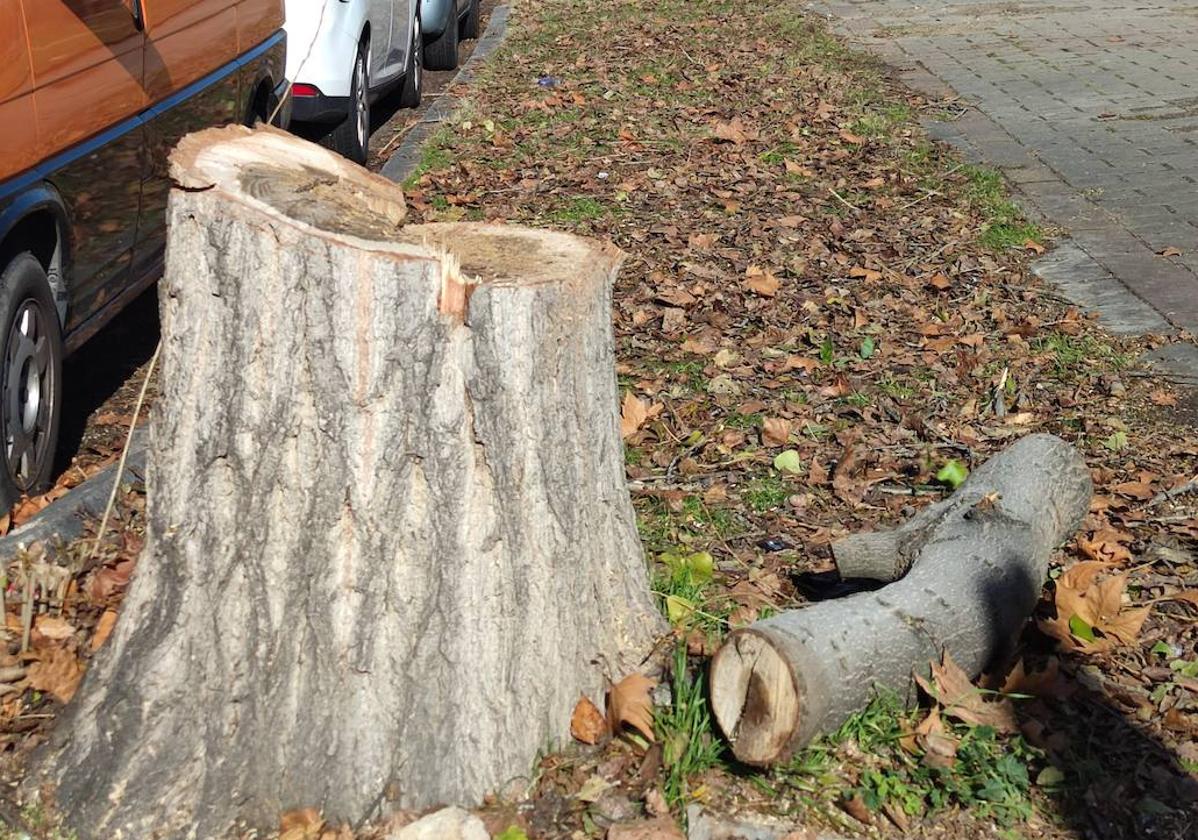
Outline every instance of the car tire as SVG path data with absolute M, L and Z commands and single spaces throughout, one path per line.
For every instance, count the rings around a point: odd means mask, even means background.
M 450 14 L 450 19 L 447 23 L 445 31 L 437 38 L 425 45 L 424 52 L 425 68 L 431 70 L 453 70 L 458 67 L 459 19 L 454 8 Z
M 326 138 L 328 146 L 346 158 L 361 165 L 366 163 L 370 133 L 369 81 L 368 56 L 366 44 L 361 44 L 356 54 L 351 74 L 351 86 L 349 100 L 349 112 L 345 120 L 338 124 Z
M 14 257 L 0 273 L 0 324 L 3 328 L 0 363 L 0 442 L 3 446 L 4 469 L 0 470 L 0 505 L 7 509 L 23 496 L 36 494 L 48 488 L 53 469 L 61 414 L 63 343 L 58 311 L 43 267 L 30 252 L 22 252 Z
M 460 35 L 460 39 L 478 39 L 480 30 L 480 0 L 469 0 L 470 4 L 469 8 L 462 22 Z
M 407 108 L 415 108 L 420 106 L 422 95 L 424 51 L 423 36 L 419 15 L 413 19 L 413 28 L 412 41 L 409 47 L 408 61 L 400 99 L 400 106 Z

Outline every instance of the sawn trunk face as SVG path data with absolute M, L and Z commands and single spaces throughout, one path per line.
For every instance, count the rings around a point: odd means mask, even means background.
M 235 818 L 260 827 L 290 808 L 316 806 L 332 821 L 361 819 L 389 807 L 471 802 L 530 771 L 538 750 L 568 736 L 568 718 L 580 692 L 600 701 L 605 682 L 637 666 L 659 630 L 624 478 L 610 321 L 611 285 L 620 257 L 613 249 L 565 235 L 480 225 L 411 226 L 378 243 L 357 223 L 333 232 L 286 218 L 290 210 L 268 195 L 269 212 L 220 186 L 172 193 L 166 273 L 160 288 L 163 339 L 160 392 L 151 431 L 147 545 L 109 647 L 93 666 L 46 762 L 71 823 L 87 837 L 221 837 Z M 456 271 L 448 249 L 484 281 L 473 289 Z

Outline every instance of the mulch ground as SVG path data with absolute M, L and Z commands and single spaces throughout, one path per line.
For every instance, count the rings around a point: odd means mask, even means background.
M 657 712 L 662 746 L 628 733 L 593 747 L 575 745 L 542 759 L 518 801 L 499 798 L 482 811 L 494 831 L 516 824 L 530 837 L 599 837 L 609 823 L 668 812 L 680 820 L 690 803 L 716 811 L 768 813 L 841 831 L 936 837 L 1189 837 L 1194 830 L 1198 745 L 1198 436 L 1192 395 L 1148 375 L 1135 361 L 1146 348 L 1189 336 L 1114 339 L 1031 275 L 1026 266 L 1050 241 L 1006 202 L 994 173 L 964 164 L 926 139 L 917 118 L 946 111 L 892 84 L 880 67 L 844 48 L 795 2 L 541 0 L 516 6 L 508 40 L 488 65 L 457 118 L 437 136 L 405 192 L 415 221 L 484 219 L 558 228 L 614 241 L 627 255 L 616 289 L 614 310 L 629 478 L 656 591 L 683 648 L 676 683 L 692 705 Z M 701 699 L 704 663 L 729 627 L 833 593 L 828 543 L 840 535 L 896 522 L 947 493 L 961 475 L 1019 437 L 1040 430 L 1061 435 L 1083 451 L 1095 482 L 1095 499 L 1082 530 L 1058 555 L 1042 604 L 1014 654 L 1022 679 L 993 675 L 985 685 L 1014 692 L 1022 731 L 1008 736 L 950 721 L 943 732 L 956 757 L 939 768 L 912 734 L 930 713 L 881 707 L 783 769 L 750 772 L 723 754 Z M 12 778 L 108 631 L 139 549 L 140 496 L 126 496 L 120 527 L 99 546 L 76 545 L 64 599 L 43 598 L 24 654 L 19 597 L 10 600 L 8 665 L 25 669 L 2 697 L 0 728 Z M 10 571 L 10 596 L 29 583 Z

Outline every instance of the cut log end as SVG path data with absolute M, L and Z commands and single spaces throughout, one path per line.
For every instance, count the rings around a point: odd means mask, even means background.
M 775 649 L 767 637 L 757 631 L 741 630 L 732 633 L 713 659 L 710 670 L 711 700 L 713 712 L 722 731 L 727 734 L 734 753 L 738 760 L 751 765 L 765 765 L 784 759 L 799 725 L 801 708 L 801 690 L 788 663 Z

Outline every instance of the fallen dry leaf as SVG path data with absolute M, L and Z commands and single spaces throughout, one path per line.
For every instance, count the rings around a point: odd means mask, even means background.
M 650 743 L 654 741 L 651 691 L 657 685 L 655 681 L 639 673 L 633 673 L 628 675 L 610 688 L 607 703 L 607 720 L 611 734 L 618 734 L 619 728 L 625 724 L 639 731 Z
M 727 122 L 717 121 L 712 126 L 712 132 L 714 137 L 740 146 L 750 138 L 740 117 L 735 117 Z
M 780 418 L 765 418 L 763 422 L 762 435 L 763 442 L 768 446 L 783 446 L 789 442 L 792 431 L 792 425 L 790 421 Z
M 866 825 L 873 825 L 873 817 L 862 796 L 859 794 L 851 798 L 841 800 L 840 807 L 853 818 Z
M 1045 253 L 1045 246 L 1034 240 L 1029 238 L 1023 243 L 1023 247 L 1027 250 L 1032 251 L 1038 255 Z
M 63 618 L 46 614 L 40 614 L 36 619 L 33 626 L 34 634 L 48 640 L 57 641 L 62 641 L 72 637 L 77 629 Z
M 645 422 L 661 413 L 663 406 L 659 404 L 651 404 L 647 401 L 639 399 L 631 390 L 626 393 L 622 406 L 621 419 L 621 434 L 623 439 L 627 440 L 638 432 Z
M 1066 570 L 1057 580 L 1054 595 L 1055 617 L 1039 620 L 1038 625 L 1043 632 L 1076 649 L 1091 653 L 1107 650 L 1120 644 L 1129 645 L 1135 642 L 1152 607 L 1129 607 L 1122 603 L 1127 584 L 1127 574 L 1102 575 L 1111 568 L 1106 564 L 1093 561 L 1083 561 Z
M 137 563 L 134 559 L 122 560 L 111 567 L 107 566 L 98 569 L 93 573 L 88 584 L 88 595 L 94 602 L 101 603 L 124 588 L 128 584 Z
M 1006 699 L 987 701 L 982 693 L 954 661 L 946 648 L 941 663 L 930 662 L 931 681 L 918 674 L 915 679 L 927 695 L 938 702 L 946 715 L 971 725 L 987 725 L 1004 734 L 1019 731 L 1012 704 Z
M 615 823 L 608 828 L 606 836 L 607 840 L 685 840 L 685 836 L 670 817 L 660 817 L 652 819 Z
M 923 763 L 932 767 L 949 768 L 955 765 L 958 740 L 945 730 L 937 707 L 933 706 L 927 717 L 914 730 L 915 740 L 923 752 Z
M 100 617 L 97 623 L 92 637 L 90 641 L 90 650 L 94 652 L 100 649 L 110 636 L 112 631 L 115 626 L 118 614 L 114 609 L 106 609 Z
M 746 272 L 745 285 L 756 294 L 766 297 L 775 297 L 781 285 L 780 281 L 770 272 L 757 266 L 749 266 Z
M 279 829 L 279 840 L 319 840 L 325 822 L 317 809 L 310 807 L 287 812 L 281 815 Z
M 1167 257 L 1181 256 L 1183 252 L 1178 248 L 1174 246 L 1169 246 L 1158 252 L 1160 256 Z
M 1055 657 L 1051 657 L 1045 667 L 1039 671 L 1027 672 L 1024 660 L 1020 658 L 1005 679 L 1000 689 L 1003 694 L 1021 695 L 1045 698 L 1064 699 L 1076 691 L 1076 684 L 1065 679 L 1060 673 L 1059 660 Z
M 571 734 L 576 740 L 589 745 L 597 744 L 607 732 L 608 726 L 606 719 L 596 706 L 587 697 L 583 696 L 577 702 L 572 715 L 570 727 Z
M 1105 528 L 1094 532 L 1089 537 L 1083 536 L 1078 538 L 1078 547 L 1086 556 L 1105 565 L 1109 564 L 1120 565 L 1130 560 L 1132 555 L 1128 547 L 1133 539 L 1132 534 L 1110 528 Z
M 38 659 L 29 666 L 27 674 L 31 687 L 36 690 L 48 693 L 61 703 L 66 704 L 72 699 L 82 678 L 84 671 L 74 652 L 62 646 L 56 646 L 43 651 Z

